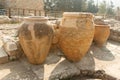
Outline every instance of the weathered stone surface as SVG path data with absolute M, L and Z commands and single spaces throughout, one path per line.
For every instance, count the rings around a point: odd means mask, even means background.
M 95 64 L 94 59 L 91 53 L 93 53 L 89 50 L 87 54 L 86 53 L 85 57 L 82 58 L 81 61 L 74 63 L 73 64 L 80 70 L 89 70 L 94 71 L 95 67 Z M 87 62 L 85 61 L 89 61 L 89 63 Z M 84 67 L 83 68 L 83 66 L 84 66 Z M 88 68 L 88 66 L 89 66 L 89 67 Z
M 110 20 L 104 20 L 107 25 L 108 23 L 111 27 L 110 28 L 110 34 L 109 39 L 119 42 L 120 42 L 120 37 L 119 39 L 120 33 L 120 28 L 119 30 L 120 22 L 120 21 L 119 21 L 112 19 Z
M 6 2 L 5 6 L 8 7 L 16 8 L 29 9 L 36 9 L 43 10 L 44 6 L 43 0 L 35 0 L 37 1 L 31 0 L 5 0 L 5 4 Z
M 8 52 L 9 58 L 10 60 L 14 60 L 19 59 L 23 56 L 23 52 L 24 53 L 22 48 L 20 44 L 19 45 L 19 41 L 15 42 L 14 42 L 17 48 L 18 49 L 14 50 Z
M 11 62 L 7 64 L 1 65 L 0 66 L 0 80 L 39 80 L 37 76 L 35 75 L 37 74 L 35 74 L 30 70 L 25 67 L 24 66 L 20 61 L 13 61 L 15 62 Z
M 10 21 L 10 19 L 6 16 L 0 16 L 0 24 L 5 23 L 9 23 Z
M 15 42 L 8 42 L 4 44 L 4 47 L 8 53 L 9 52 L 12 51 L 17 50 L 17 46 Z M 11 53 L 11 54 L 8 55 L 15 55 Z
M 120 65 L 119 61 L 120 57 L 119 48 L 120 44 L 112 41 L 109 41 L 107 45 L 106 44 L 106 49 L 105 47 L 101 48 L 97 47 L 93 45 L 86 56 L 79 62 L 77 63 L 72 63 L 65 59 L 64 57 L 58 56 L 59 50 L 58 53 L 54 53 L 56 54 L 50 53 L 50 54 L 47 58 L 46 62 L 44 64 L 40 65 L 33 65 L 29 63 L 26 59 L 27 58 L 21 58 L 20 61 L 11 62 L 3 65 L 0 65 L 0 79 L 3 80 L 14 80 L 18 79 L 18 80 L 22 79 L 31 80 L 47 80 L 54 79 L 59 80 L 60 78 L 64 78 L 69 76 L 78 75 L 82 75 L 81 72 L 82 71 L 83 71 L 82 73 L 86 74 L 85 70 L 92 71 L 93 73 L 91 74 L 88 72 L 87 71 L 87 75 L 94 75 L 94 70 L 97 73 L 102 73 L 98 70 L 104 70 L 105 72 L 105 74 L 110 74 L 103 77 L 102 80 L 108 80 L 113 79 L 111 80 L 116 80 L 116 79 L 109 76 L 117 77 L 115 78 L 120 79 L 120 69 L 119 71 Z M 89 78 L 87 79 L 92 79 L 90 78 Z M 75 80 L 80 80 L 78 79 L 77 79 Z M 110 49 L 113 48 L 112 50 Z
M 3 43 L 1 39 L 0 41 L 0 64 L 7 63 L 8 61 L 8 56 L 3 47 Z
M 12 9 L 11 9 L 11 13 L 13 16 L 17 15 L 23 15 L 23 10 L 19 10 L 19 14 L 18 13 L 18 9 L 24 9 L 25 11 L 24 10 L 24 15 L 30 16 L 30 14 L 34 14 L 34 10 L 40 10 L 38 11 L 36 11 L 36 15 L 44 14 L 44 4 L 43 0 L 34 0 L 36 1 L 32 0 L 0 0 L 0 4 L 4 7 L 2 8 L 14 8 Z M 32 11 L 27 11 L 30 10 Z M 40 13 L 38 12 L 40 11 Z M 28 10 L 25 10 L 26 9 Z
M 49 78 L 50 80 L 61 79 L 65 78 L 69 76 L 70 78 L 70 76 L 79 75 L 80 74 L 80 70 L 79 70 L 74 66 L 76 65 L 74 65 L 68 61 L 63 58 L 61 58 L 60 63 L 59 61 L 58 65 L 55 66 L 51 72 L 51 74 Z M 48 67 L 50 67 L 49 64 Z M 47 69 L 47 66 L 46 67 Z M 52 66 L 51 65 L 51 67 L 52 67 Z M 56 77 L 56 75 L 57 75 L 57 76 Z
M 16 33 L 17 33 L 18 24 L 15 24 L 13 25 L 13 24 L 2 24 L 0 25 L 0 37 L 2 39 L 0 42 L 1 42 L 0 45 L 3 46 L 3 49 L 6 52 L 7 56 L 9 51 L 7 52 L 7 50 L 5 50 L 4 46 L 6 44 L 6 42 L 13 42 L 17 40 Z M 14 54 L 13 52 L 18 53 L 14 51 L 10 53 Z M 10 59 L 11 56 L 8 57 Z M 12 48 L 10 47 L 10 48 Z M 20 49 L 20 48 L 19 49 Z M 20 50 L 21 51 L 21 50 Z
M 95 16 L 94 23 L 98 25 L 104 25 L 105 24 L 104 20 L 100 17 Z
M 0 6 L 1 8 L 5 8 L 5 0 L 0 0 Z
M 23 50 L 22 50 L 20 45 L 19 42 L 20 41 L 15 41 L 11 38 L 13 37 L 8 36 L 4 36 L 3 41 L 3 47 L 6 52 L 9 56 L 9 60 L 19 59 L 22 55 L 23 54 Z
M 3 47 L 0 47 L 0 64 L 7 63 L 8 61 L 8 56 L 6 52 L 4 51 Z
M 24 19 L 24 17 L 16 16 L 12 16 L 10 22 L 13 23 L 19 23 L 23 21 Z
M 120 34 L 119 36 L 120 33 L 120 32 L 119 32 L 115 30 L 111 29 L 110 31 L 111 31 L 109 39 L 119 42 L 120 42 L 120 36 L 119 38 Z

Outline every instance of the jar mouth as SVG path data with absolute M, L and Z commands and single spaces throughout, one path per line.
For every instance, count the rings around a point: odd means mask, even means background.
M 104 27 L 102 28 L 110 27 L 110 25 L 106 24 L 103 24 L 99 25 L 95 25 L 95 27 Z
M 48 18 L 43 16 L 27 16 L 29 17 L 25 17 L 24 20 L 27 21 L 48 21 Z
M 91 17 L 89 18 L 93 17 L 93 14 L 92 13 L 84 12 L 64 12 L 63 15 L 65 17 L 79 17 L 88 18 Z

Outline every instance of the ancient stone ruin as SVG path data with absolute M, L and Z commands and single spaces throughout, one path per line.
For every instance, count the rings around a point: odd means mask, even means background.
M 28 9 L 36 9 L 43 10 L 44 9 L 44 5 L 43 0 L 35 0 L 37 1 L 32 0 L 28 1 L 30 0 L 0 0 L 2 2 L 3 2 L 5 7 L 8 8 L 15 8 Z
M 0 42 L 4 44 L 3 45 L 1 49 L 2 53 L 5 54 L 7 53 L 10 56 L 4 55 L 4 57 L 0 58 L 0 63 L 5 63 L 10 61 L 14 61 L 13 62 L 3 65 L 1 65 L 0 70 L 4 69 L 4 68 L 8 70 L 10 68 L 11 73 L 4 73 L 6 74 L 10 74 L 3 77 L 0 78 L 1 79 L 8 79 L 12 80 L 16 79 L 45 80 L 63 80 L 67 78 L 72 78 L 72 80 L 75 80 L 75 78 L 90 78 L 106 80 L 114 80 L 119 79 L 119 71 L 116 75 L 114 72 L 117 68 L 118 72 L 119 66 L 116 64 L 119 64 L 118 59 L 119 61 L 119 52 L 115 52 L 119 50 L 119 44 L 117 42 L 113 44 L 112 41 L 108 41 L 108 44 L 107 41 L 109 39 L 113 39 L 113 37 L 117 34 L 112 35 L 111 30 L 115 31 L 110 27 L 112 26 L 109 21 L 104 21 L 100 19 L 94 19 L 94 18 L 93 14 L 89 13 L 85 13 L 79 12 L 76 13 L 72 12 L 65 12 L 63 15 L 62 19 L 58 21 L 51 21 L 47 19 L 49 18 L 39 16 L 39 17 L 35 16 L 24 18 L 24 21 L 20 24 L 14 25 L 14 27 L 8 27 L 5 29 L 10 30 L 12 30 L 8 32 L 3 30 L 6 27 L 0 27 L 0 30 L 2 30 L 1 36 L 0 36 L 3 40 Z M 9 34 L 12 36 L 7 36 L 4 34 Z M 117 39 L 120 36 L 118 35 L 117 35 Z M 5 65 L 10 65 L 6 67 Z M 19 59 L 18 62 L 16 59 Z M 117 44 L 117 46 L 115 45 L 114 44 Z

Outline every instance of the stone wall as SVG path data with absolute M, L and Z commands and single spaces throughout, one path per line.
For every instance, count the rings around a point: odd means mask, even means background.
M 0 0 L 0 8 L 4 8 L 5 6 L 4 7 L 5 3 L 4 0 Z
M 109 39 L 119 42 L 120 42 L 120 29 L 118 30 L 111 29 L 111 31 Z
M 13 8 L 19 8 L 28 9 L 32 9 L 43 10 L 44 9 L 44 5 L 43 0 L 5 0 L 5 5 L 8 9 L 8 7 Z M 1 0 L 1 1 L 2 1 L 3 0 Z

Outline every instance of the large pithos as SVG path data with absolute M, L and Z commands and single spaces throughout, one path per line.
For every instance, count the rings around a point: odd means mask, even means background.
M 35 64 L 40 64 L 44 62 L 47 56 L 52 42 L 53 34 L 53 30 L 51 24 L 49 24 L 48 20 L 44 17 L 27 17 L 29 18 L 25 18 L 25 20 L 22 24 L 19 30 L 19 35 L 20 43 L 24 51 L 24 52 L 28 59 L 30 63 Z
M 63 15 L 62 22 L 61 20 L 59 32 L 60 33 L 59 36 L 59 45 L 61 49 L 67 58 L 69 60 L 75 62 L 80 61 L 81 59 L 87 52 L 90 47 L 91 44 L 94 36 L 94 31 L 95 27 L 94 29 L 93 19 L 93 15 L 91 13 L 87 13 L 71 12 L 65 12 Z
M 108 25 L 95 25 L 95 32 L 94 37 L 94 41 L 96 44 L 96 45 L 100 47 L 104 45 L 108 38 L 110 34 L 110 26 Z

